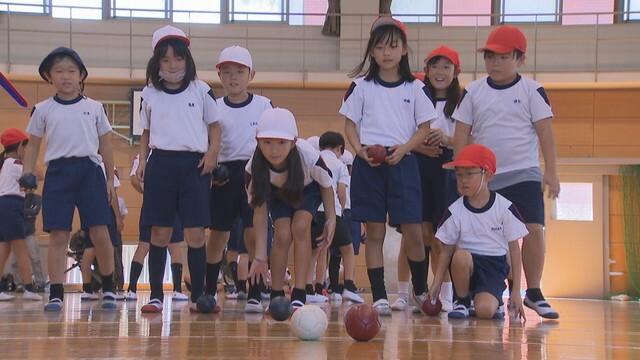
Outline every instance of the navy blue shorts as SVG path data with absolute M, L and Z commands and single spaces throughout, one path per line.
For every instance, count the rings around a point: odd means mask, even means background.
M 191 228 L 206 227 L 210 226 L 210 174 L 200 175 L 202 169 L 198 165 L 204 154 L 195 152 L 177 151 L 169 151 L 154 149 L 147 164 L 144 176 L 144 189 L 143 202 L 145 206 L 141 214 L 143 225 L 150 226 L 173 227 L 176 211 L 179 215 L 183 228 Z
M 115 214 L 111 211 L 113 223 L 107 226 L 111 242 L 114 247 L 117 247 L 122 245 L 120 233 L 117 230 Z M 95 246 L 90 238 L 89 229 L 83 229 L 84 234 L 84 245 L 85 249 L 89 248 L 93 248 Z
M 505 281 L 508 275 L 510 268 L 506 259 L 506 255 L 498 256 L 487 256 L 472 254 L 474 268 L 470 280 L 470 293 L 472 298 L 477 294 L 481 292 L 487 292 L 496 297 L 502 305 L 502 295 L 506 288 Z
M 212 186 L 211 191 L 211 228 L 218 231 L 230 231 L 238 215 L 240 215 L 244 228 L 248 228 L 253 226 L 253 210 L 248 203 L 247 195 L 244 176 L 245 172 L 245 167 L 248 161 L 241 160 L 222 163 L 220 164 L 228 167 L 230 176 L 229 180 L 224 186 Z
M 87 157 L 74 157 L 70 158 L 61 158 L 50 161 L 46 172 L 42 198 L 43 230 L 49 232 L 53 230 L 71 231 L 75 208 L 77 207 L 81 223 L 80 228 L 85 229 L 100 225 L 108 225 L 112 224 L 111 208 L 108 199 L 104 174 L 102 168 Z
M 24 197 L 13 195 L 0 196 L 0 242 L 6 242 L 21 239 L 25 239 L 25 232 L 23 212 L 24 210 Z
M 544 201 L 541 182 L 531 181 L 518 183 L 495 191 L 513 203 L 516 207 L 525 222 L 525 223 L 538 224 L 544 225 L 545 221 L 545 216 Z
M 336 219 L 335 232 L 331 247 L 332 249 L 352 244 L 352 239 L 350 231 L 347 224 L 341 216 L 337 216 Z M 324 211 L 318 211 L 315 218 L 317 220 L 312 224 L 311 231 L 311 238 L 312 248 L 317 248 L 317 237 L 321 236 L 324 229 L 324 225 L 326 221 L 326 215 Z
M 274 222 L 280 218 L 287 217 L 292 218 L 295 212 L 301 210 L 309 212 L 314 218 L 318 208 L 322 202 L 321 194 L 319 185 L 315 181 L 304 187 L 303 192 L 303 197 L 301 203 L 297 208 L 285 202 L 275 194 L 276 188 L 272 186 L 271 195 L 268 200 L 268 207 L 271 217 Z
M 230 235 L 228 243 L 228 250 L 237 252 L 240 254 L 246 254 L 247 250 L 244 241 L 244 230 L 243 221 L 240 216 L 236 216 L 236 218 L 230 230 Z
M 386 223 L 388 212 L 391 224 L 417 224 L 422 222 L 422 194 L 418 167 L 416 157 L 413 153 L 407 153 L 397 165 L 391 166 L 385 164 L 375 167 L 369 166 L 367 162 L 357 156 L 354 162 L 350 189 L 351 201 L 352 219 L 356 221 Z
M 343 218 L 348 227 L 350 232 L 355 255 L 359 254 L 360 245 L 362 240 L 362 230 L 361 223 L 356 221 L 352 221 L 351 209 L 344 209 L 343 214 Z M 335 255 L 339 255 L 339 253 L 331 252 Z
M 184 236 L 181 223 L 180 218 L 176 212 L 174 219 L 172 237 L 171 235 L 170 243 L 179 243 L 184 241 Z M 151 226 L 143 226 L 139 221 L 139 241 L 141 242 L 150 243 L 151 237 Z
M 459 197 L 456 182 L 453 176 L 453 170 L 447 170 L 442 168 L 442 164 L 452 161 L 453 155 L 453 150 L 446 148 L 442 148 L 443 152 L 440 157 L 435 158 L 416 153 L 416 157 L 420 173 L 422 196 L 422 221 L 432 223 L 435 228 L 439 223 L 446 209 Z

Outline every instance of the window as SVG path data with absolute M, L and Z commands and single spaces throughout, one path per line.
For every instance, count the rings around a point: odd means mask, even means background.
M 612 24 L 613 20 L 614 0 L 562 0 L 562 25 L 593 24 Z M 599 13 L 608 13 L 606 14 L 594 14 Z M 592 14 L 583 14 L 585 13 L 594 13 Z
M 527 0 L 502 0 L 501 7 L 501 22 L 505 23 L 524 22 L 558 22 L 558 0 L 539 0 L 535 1 Z
M 326 14 L 328 7 L 328 0 L 289 0 L 289 25 L 317 25 L 322 26 L 324 23 Z
M 560 184 L 562 190 L 552 206 L 551 213 L 551 218 L 555 220 L 566 221 L 593 221 L 593 183 L 566 183 L 564 182 Z
M 56 18 L 77 19 L 102 20 L 102 0 L 83 0 L 80 4 L 75 0 L 51 0 L 52 9 L 51 10 L 52 17 Z
M 403 22 L 412 23 L 437 23 L 438 21 L 439 7 L 438 9 L 439 1 L 435 0 L 425 0 L 421 1 L 409 0 L 394 0 L 391 4 L 391 12 L 395 18 Z M 403 15 L 404 14 L 415 14 L 418 16 L 413 16 Z
M 487 26 L 491 25 L 491 0 L 449 0 L 443 1 L 442 16 L 442 26 Z M 457 16 L 460 15 L 464 15 L 466 14 L 479 14 L 482 16 Z
M 111 17 L 123 17 L 128 18 L 132 17 L 155 18 L 167 18 L 167 9 L 165 8 L 166 0 L 147 0 L 143 1 L 133 0 L 111 0 Z
M 173 0 L 173 18 L 174 22 L 185 23 L 201 23 L 218 24 L 221 22 L 220 9 L 221 9 L 220 0 Z
M 286 13 L 285 0 L 263 0 L 259 1 L 247 0 L 229 0 L 229 21 L 260 21 L 281 22 L 286 20 Z
M 6 2 L 11 4 L 4 3 L 0 4 L 0 11 L 5 12 L 16 12 L 27 13 L 46 14 L 48 9 L 46 5 L 46 0 L 10 0 Z
M 626 21 L 636 21 L 640 20 L 640 0 L 624 0 L 623 11 L 624 11 L 623 20 Z

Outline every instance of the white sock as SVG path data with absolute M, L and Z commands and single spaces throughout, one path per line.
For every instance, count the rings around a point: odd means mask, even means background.
M 451 301 L 453 297 L 453 289 L 452 282 L 442 282 L 441 287 L 440 297 L 444 299 L 449 299 L 447 300 Z
M 409 290 L 410 286 L 410 282 L 398 282 L 398 296 L 403 298 L 408 299 Z

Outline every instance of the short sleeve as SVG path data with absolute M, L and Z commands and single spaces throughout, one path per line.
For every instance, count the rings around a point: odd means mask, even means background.
M 544 89 L 541 85 L 535 91 L 531 91 L 530 106 L 531 114 L 532 118 L 532 122 L 534 122 L 548 118 L 553 117 L 553 115 L 551 107 L 550 102 Z
M 441 223 L 436 233 L 435 237 L 445 244 L 448 245 L 455 245 L 460 238 L 461 232 L 461 228 L 458 220 L 452 214 L 450 210 L 447 210 L 444 215 Z
M 96 117 L 96 122 L 98 134 L 100 136 L 102 136 L 112 131 L 112 128 L 103 106 L 101 106 L 98 102 L 99 108 L 95 111 L 97 112 Z
M 39 137 L 44 137 L 46 128 L 46 125 L 44 115 L 45 115 L 40 106 L 35 106 L 32 111 L 30 120 L 27 127 L 26 132 L 32 135 Z
M 317 159 L 314 165 L 310 169 L 310 175 L 311 179 L 318 183 L 322 187 L 328 188 L 332 187 L 333 183 L 330 171 L 326 164 L 318 151 L 317 155 Z
M 421 80 L 414 80 L 413 87 L 415 102 L 414 114 L 416 123 L 417 127 L 418 126 L 424 123 L 438 118 L 437 112 L 429 95 L 428 89 Z
M 468 125 L 472 125 L 473 121 L 473 108 L 472 97 L 468 92 L 466 88 L 462 93 L 460 102 L 452 114 L 452 118 L 463 123 Z
M 504 236 L 506 241 L 509 242 L 520 239 L 528 234 L 528 231 L 524 222 L 515 205 L 511 204 L 507 211 L 505 211 L 505 215 L 503 220 Z
M 343 98 L 342 105 L 339 111 L 340 113 L 352 121 L 357 124 L 362 120 L 363 112 L 364 100 L 360 90 L 362 88 L 357 86 L 356 82 L 352 82 L 349 88 L 345 94 Z
M 149 130 L 150 121 L 151 113 L 151 109 L 148 103 L 148 98 L 150 94 L 150 87 L 148 86 L 143 89 L 141 94 L 140 103 L 140 107 L 139 112 L 140 116 L 139 123 L 139 127 L 144 130 Z
M 220 116 L 217 103 L 213 91 L 206 83 L 202 82 L 201 86 L 203 92 L 205 92 L 203 103 L 204 115 L 203 113 L 204 120 L 207 124 L 211 124 L 220 120 Z

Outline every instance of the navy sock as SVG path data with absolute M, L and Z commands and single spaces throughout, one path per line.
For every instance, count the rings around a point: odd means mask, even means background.
M 93 293 L 93 290 L 91 286 L 91 283 L 83 283 L 83 292 L 91 294 Z
M 285 291 L 283 290 L 272 290 L 270 296 L 271 300 L 272 299 L 276 297 L 280 296 L 284 297 L 285 295 Z M 306 294 L 305 296 L 305 301 L 306 299 Z
M 199 297 L 204 293 L 206 264 L 206 253 L 205 246 L 197 248 L 188 247 L 187 256 L 189 269 L 191 276 L 191 301 L 196 302 Z
M 534 302 L 545 300 L 540 288 L 528 288 L 526 291 L 526 297 L 530 300 Z
M 313 295 L 314 293 L 314 288 L 312 284 L 306 284 L 305 288 L 306 294 Z
M 64 291 L 63 284 L 51 284 L 50 287 L 50 293 L 49 300 L 51 300 L 57 298 L 61 300 L 64 300 Z
M 409 267 L 410 267 L 413 290 L 416 295 L 420 295 L 426 292 L 427 286 L 426 282 L 427 274 L 427 269 L 425 266 L 428 264 L 424 261 L 413 261 L 408 258 Z
M 131 261 L 130 275 L 130 279 L 128 289 L 128 291 L 136 292 L 137 290 L 137 283 L 141 274 L 143 268 L 143 264 L 140 263 L 135 261 Z
M 339 288 L 339 270 L 341 259 L 341 257 L 332 255 L 331 254 L 328 267 L 329 271 L 330 288 L 334 293 L 338 292 Z
M 206 274 L 205 278 L 206 280 L 205 293 L 213 295 L 217 292 L 217 283 L 220 272 L 222 261 L 215 263 L 206 263 Z
M 382 299 L 387 299 L 387 295 L 385 286 L 384 275 L 384 267 L 378 267 L 380 268 L 367 269 L 367 273 L 370 281 L 372 292 L 373 302 Z
M 161 247 L 150 244 L 148 259 L 148 269 L 151 292 L 150 299 L 157 299 L 162 302 L 164 298 L 163 289 L 163 281 L 166 263 L 167 253 L 167 247 Z
M 297 300 L 303 303 L 304 305 L 306 302 L 306 292 L 304 289 L 294 288 L 291 295 L 291 300 L 292 302 Z
M 105 275 L 101 275 L 102 284 L 103 294 L 107 292 L 115 293 L 115 287 L 113 277 L 113 271 L 112 273 Z
M 182 291 L 182 281 L 183 265 L 180 263 L 172 263 L 171 266 L 172 273 L 173 287 L 174 292 L 178 292 L 181 293 Z

